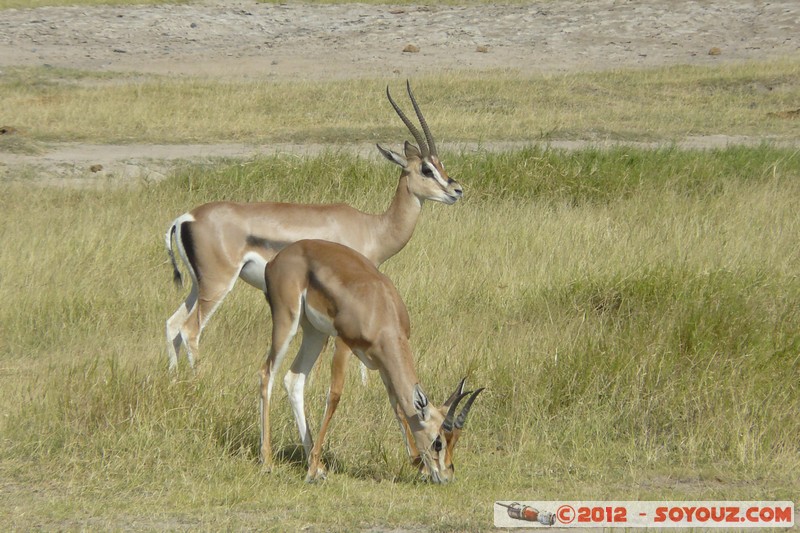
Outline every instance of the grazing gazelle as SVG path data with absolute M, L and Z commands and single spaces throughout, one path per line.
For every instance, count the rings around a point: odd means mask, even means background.
M 320 457 L 325 434 L 342 392 L 347 351 L 336 350 L 324 418 L 315 444 L 306 423 L 304 401 L 305 381 L 329 336 L 337 336 L 369 369 L 378 370 L 387 391 L 392 408 L 403 432 L 412 462 L 436 484 L 454 480 L 453 451 L 473 402 L 482 389 L 464 393 L 464 379 L 441 409 L 432 407 L 419 384 L 410 344 L 410 324 L 407 309 L 394 284 L 367 258 L 344 245 L 320 240 L 301 240 L 283 249 L 266 266 L 267 297 L 272 315 L 272 344 L 261 370 L 261 459 L 268 469 L 273 465 L 270 439 L 270 400 L 275 374 L 300 326 L 303 330 L 301 347 L 284 381 L 308 461 L 307 481 L 311 482 L 326 477 L 326 470 Z M 461 412 L 455 416 L 459 400 L 470 395 Z
M 264 290 L 264 267 L 280 249 L 298 240 L 313 238 L 342 243 L 362 253 L 375 265 L 379 265 L 401 250 L 411 238 L 425 199 L 452 205 L 462 196 L 462 189 L 459 183 L 449 177 L 439 159 L 434 140 L 407 82 L 407 91 L 424 132 L 424 137 L 386 91 L 389 101 L 416 141 L 419 147 L 406 142 L 403 155 L 376 145 L 381 154 L 402 168 L 395 196 L 387 210 L 381 214 L 367 214 L 345 204 L 317 205 L 278 203 L 239 203 L 223 201 L 204 204 L 180 216 L 172 222 L 165 236 L 167 250 L 173 266 L 175 280 L 179 285 L 182 281 L 172 248 L 172 237 L 192 280 L 190 293 L 185 301 L 166 322 L 169 368 L 175 369 L 181 345 L 186 344 L 188 363 L 194 368 L 201 333 L 213 313 L 232 289 L 238 277 L 254 287 Z

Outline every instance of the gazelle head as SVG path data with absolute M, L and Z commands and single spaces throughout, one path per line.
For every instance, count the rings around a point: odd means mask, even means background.
M 456 390 L 440 408 L 431 408 L 425 396 L 417 384 L 414 391 L 414 403 L 422 427 L 416 430 L 412 429 L 419 454 L 419 461 L 417 465 L 422 475 L 429 478 L 433 483 L 447 483 L 453 481 L 455 477 L 455 470 L 453 462 L 454 447 L 459 439 L 468 415 L 473 403 L 477 397 L 484 389 L 464 392 L 465 377 L 459 384 Z M 460 412 L 456 415 L 459 403 L 467 396 L 469 397 Z
M 433 137 L 413 94 L 409 82 L 407 82 L 407 91 L 424 133 L 424 137 L 393 99 L 387 86 L 387 98 L 416 141 L 416 146 L 406 141 L 404 145 L 404 153 L 400 154 L 385 148 L 378 144 L 377 148 L 386 158 L 403 168 L 403 175 L 407 177 L 411 192 L 422 201 L 427 200 L 437 201 L 447 204 L 453 204 L 463 195 L 461 184 L 449 177 L 438 155 Z

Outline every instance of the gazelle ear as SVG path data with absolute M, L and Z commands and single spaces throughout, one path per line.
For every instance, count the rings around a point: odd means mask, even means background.
M 378 149 L 385 158 L 394 163 L 404 168 L 407 166 L 407 162 L 406 158 L 395 152 L 391 150 L 384 148 L 378 144 L 376 144 Z
M 428 421 L 430 418 L 430 409 L 428 399 L 418 384 L 414 385 L 413 398 L 413 404 L 421 421 Z
M 407 141 L 405 141 L 404 147 L 404 151 L 406 159 L 410 159 L 414 158 L 421 159 L 423 158 L 422 154 L 418 148 L 414 145 Z

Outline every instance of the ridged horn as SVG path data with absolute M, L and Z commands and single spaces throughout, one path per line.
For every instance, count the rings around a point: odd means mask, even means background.
M 477 397 L 484 389 L 483 387 L 471 393 L 470 397 L 459 414 L 455 421 L 455 429 L 462 429 L 464 426 L 468 415 L 473 403 Z
M 451 403 L 442 425 L 442 429 L 448 432 L 453 432 L 455 412 L 457 408 L 460 401 L 472 392 L 470 391 L 459 394 L 455 399 L 455 400 Z
M 404 113 L 393 99 L 390 93 L 389 87 L 387 84 L 386 94 L 388 99 L 396 112 L 415 139 L 423 156 L 424 157 L 428 157 L 431 152 L 422 135 L 417 128 Z
M 425 119 L 418 105 L 411 89 L 410 83 L 407 79 L 407 90 L 413 106 L 421 125 L 426 138 L 429 152 L 429 155 L 433 155 L 438 157 L 438 155 L 433 137 Z
M 465 385 L 466 377 L 462 378 L 454 392 L 450 396 L 443 405 L 445 407 L 450 407 L 457 398 L 464 393 L 464 389 Z

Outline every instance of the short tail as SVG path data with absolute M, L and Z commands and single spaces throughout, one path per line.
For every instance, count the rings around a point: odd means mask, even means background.
M 176 219 L 170 226 L 165 235 L 165 241 L 166 247 L 173 269 L 173 282 L 179 288 L 183 286 L 183 280 L 182 275 L 177 265 L 172 245 L 174 235 L 176 235 L 178 225 L 180 224 L 179 219 Z

